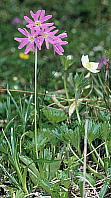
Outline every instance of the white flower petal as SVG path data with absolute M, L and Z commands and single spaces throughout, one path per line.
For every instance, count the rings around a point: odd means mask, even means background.
M 90 62 L 89 61 L 88 55 L 84 56 L 83 54 L 81 60 L 83 67 L 87 68 L 86 65 L 86 63 Z
M 100 63 L 91 62 L 90 63 L 93 67 L 93 69 L 97 69 L 99 64 Z
M 100 71 L 100 70 L 93 69 L 91 68 L 87 68 L 90 72 L 95 73 L 101 72 Z
M 97 73 L 101 71 L 100 70 L 92 70 L 93 73 Z

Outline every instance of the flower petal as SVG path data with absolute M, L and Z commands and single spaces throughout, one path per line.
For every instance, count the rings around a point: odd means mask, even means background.
M 41 18 L 41 22 L 44 22 L 50 19 L 51 17 L 52 19 L 52 15 L 48 15 L 46 16 Z
M 93 66 L 92 69 L 97 69 L 99 64 L 100 63 L 90 62 L 91 66 Z
M 55 35 L 59 30 L 56 30 L 50 33 L 51 35 Z
M 41 10 L 40 16 L 40 20 L 42 23 L 42 19 L 43 19 L 45 14 L 45 10 Z
M 29 17 L 25 16 L 24 15 L 24 19 L 29 23 L 33 23 L 33 22 Z
M 36 14 L 34 14 L 32 10 L 30 10 L 30 14 L 34 20 L 35 22 L 36 18 Z
M 90 62 L 89 61 L 88 55 L 84 56 L 83 54 L 81 60 L 83 67 L 87 68 L 86 63 Z
M 49 32 L 57 27 L 53 26 L 49 28 L 44 29 L 46 30 L 45 31 L 49 33 Z
M 18 49 L 22 49 L 26 44 L 28 44 L 29 41 L 27 40 L 29 39 L 25 40 L 18 46 Z
M 45 39 L 46 43 L 46 48 L 49 49 L 49 43 L 48 39 Z
M 23 38 L 18 38 L 16 37 L 13 39 L 19 42 L 23 42 L 22 41 Z
M 18 27 L 18 31 L 27 37 L 28 35 L 28 31 L 24 28 L 25 29 L 19 28 Z
M 17 40 L 15 41 L 21 42 L 29 40 L 28 38 L 19 38 L 15 37 L 14 40 Z
M 57 45 L 57 46 L 61 52 L 64 52 L 64 50 L 61 45 Z
M 44 23 L 46 24 L 41 24 L 41 27 L 46 28 L 47 26 L 51 26 L 55 23 Z
M 32 27 L 36 25 L 33 23 L 26 25 L 27 28 L 34 29 L 34 28 Z
M 63 54 L 60 50 L 56 45 L 53 45 L 54 49 L 54 52 L 58 53 L 59 55 L 63 55 Z
M 89 68 L 87 68 L 90 72 L 95 73 L 97 73 L 101 71 L 99 70 Z
M 38 49 L 41 50 L 41 47 L 44 41 L 44 37 L 41 36 L 35 39 L 35 43 Z
M 38 21 L 39 16 L 40 18 L 41 10 L 38 10 L 35 14 L 35 21 Z
M 59 34 L 58 36 L 59 38 L 63 38 L 67 37 L 67 33 L 64 32 L 64 33 Z
M 61 45 L 65 45 L 69 43 L 66 41 L 60 41 L 59 44 Z
M 25 50 L 24 54 L 28 54 L 32 48 L 34 51 L 34 42 L 30 42 L 27 46 Z

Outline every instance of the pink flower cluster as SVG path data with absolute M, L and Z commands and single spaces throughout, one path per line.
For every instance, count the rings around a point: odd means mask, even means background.
M 54 23 L 46 23 L 47 20 L 53 17 L 51 16 L 53 15 L 49 15 L 45 16 L 45 10 L 39 10 L 35 13 L 32 12 L 34 11 L 30 11 L 31 16 L 33 19 L 33 20 L 26 16 L 24 16 L 25 21 L 28 22 L 28 26 L 27 24 L 26 27 L 29 28 L 30 32 L 25 28 L 18 28 L 18 31 L 24 35 L 26 37 L 24 38 L 15 38 L 13 39 L 17 41 L 21 43 L 20 44 L 18 47 L 20 49 L 22 49 L 25 45 L 26 47 L 25 52 L 23 53 L 28 54 L 31 50 L 34 51 L 36 45 L 37 49 L 41 50 L 43 42 L 45 42 L 47 50 L 48 48 L 49 50 L 49 45 L 52 44 L 54 51 L 55 52 L 59 54 L 59 55 L 63 55 L 64 50 L 62 46 L 68 44 L 68 43 L 69 42 L 61 40 L 66 37 L 67 37 L 67 33 L 65 33 L 65 32 L 58 35 L 55 34 L 59 31 L 54 29 L 56 28 L 54 25 Z

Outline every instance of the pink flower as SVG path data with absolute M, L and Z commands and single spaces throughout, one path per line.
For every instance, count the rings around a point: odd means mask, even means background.
M 106 56 L 103 56 L 102 58 L 98 60 L 99 65 L 97 66 L 102 67 L 103 67 L 103 66 L 108 64 L 109 61 Z
M 38 48 L 40 48 L 38 36 L 37 38 L 37 32 L 36 34 L 34 30 L 31 30 L 31 33 L 30 33 L 24 28 L 25 29 L 19 28 L 18 27 L 18 31 L 22 33 L 25 37 L 26 35 L 26 38 L 15 38 L 13 39 L 19 42 L 21 42 L 21 44 L 17 47 L 20 49 L 24 48 L 23 47 L 27 45 L 27 46 L 24 53 L 27 54 L 31 51 L 29 50 L 33 50 L 34 51 L 35 50 L 34 43 L 36 44 Z
M 67 33 L 63 32 L 65 33 L 62 33 L 57 36 L 56 37 L 54 44 L 53 43 L 54 52 L 58 53 L 59 55 L 63 55 L 64 50 L 62 46 L 63 45 L 65 45 L 69 43 L 67 41 L 63 41 L 60 39 L 67 37 Z
M 66 41 L 60 41 L 60 42 L 53 44 L 54 52 L 55 52 L 60 55 L 63 55 L 64 50 L 62 46 L 63 45 L 65 45 L 69 43 Z
M 26 47 L 25 51 L 24 53 L 26 54 L 30 52 L 30 50 L 35 50 L 35 45 L 40 51 L 42 46 L 42 45 L 45 40 L 46 46 L 46 48 L 49 49 L 49 45 L 52 44 L 54 49 L 54 52 L 58 53 L 59 55 L 63 55 L 64 50 L 62 46 L 68 44 L 68 43 L 69 42 L 61 40 L 66 37 L 67 37 L 67 34 L 65 32 L 58 35 L 55 34 L 59 31 L 57 30 L 53 30 L 57 27 L 51 25 L 54 23 L 45 23 L 45 21 L 46 21 L 52 17 L 52 15 L 49 15 L 45 16 L 45 10 L 39 10 L 34 14 L 31 10 L 30 13 L 31 15 L 34 20 L 34 21 L 29 18 L 26 16 L 24 16 L 24 18 L 29 24 L 25 26 L 31 29 L 29 33 L 24 27 L 23 29 L 19 28 L 18 27 L 18 31 L 22 33 L 25 37 L 26 38 L 13 38 L 17 41 L 21 43 L 20 44 L 18 47 L 20 49 L 22 49 L 25 45 Z
M 41 36 L 39 37 L 40 45 L 41 47 L 43 43 L 45 40 L 46 46 L 46 48 L 49 49 L 49 44 L 52 44 L 54 48 L 54 51 L 60 55 L 63 55 L 64 49 L 63 50 L 62 45 L 65 45 L 69 43 L 66 41 L 62 41 L 62 37 L 63 38 L 67 37 L 67 34 L 65 33 L 63 33 L 57 36 L 55 35 L 58 31 L 59 30 L 55 30 L 51 32 L 51 30 L 55 29 L 55 26 L 53 26 L 49 28 L 42 28 L 41 32 L 40 30 L 40 34 Z
M 40 32 L 40 37 L 39 38 L 40 42 L 40 46 L 42 46 L 42 45 L 45 40 L 46 46 L 46 48 L 49 49 L 49 44 L 54 44 L 56 39 L 56 38 L 55 34 L 59 31 L 57 30 L 55 30 L 51 32 L 51 30 L 55 29 L 55 26 L 53 26 L 49 28 L 42 28 L 42 30 Z
M 37 30 L 43 27 L 44 28 L 50 26 L 54 25 L 52 24 L 54 23 L 43 23 L 46 21 L 51 18 L 52 18 L 52 15 L 43 16 L 45 15 L 45 10 L 38 10 L 34 15 L 33 11 L 30 11 L 30 13 L 32 17 L 34 20 L 34 21 L 29 18 L 30 17 L 24 16 L 24 18 L 29 24 L 25 26 L 31 29 L 34 28 L 32 29 L 37 29 Z
M 13 18 L 11 22 L 13 25 L 17 25 L 22 23 L 22 20 L 18 17 L 17 16 Z

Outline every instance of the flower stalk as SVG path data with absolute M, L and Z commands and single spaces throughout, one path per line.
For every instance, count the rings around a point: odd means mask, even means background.
M 66 93 L 66 97 L 69 105 L 70 106 L 69 96 L 67 87 L 67 83 L 66 74 L 66 69 L 64 72 L 63 82 L 64 80 L 64 88 Z
M 35 145 L 36 157 L 38 160 L 38 148 L 37 135 L 37 48 L 36 46 L 35 53 L 35 115 L 34 113 L 35 117 Z
M 83 184 L 83 198 L 87 197 L 86 196 L 86 192 L 85 188 L 86 182 L 86 173 L 87 159 L 87 140 L 88 136 L 87 138 L 88 134 L 88 119 L 86 119 L 85 126 L 85 130 L 84 143 L 84 160 L 83 173 L 84 177 Z

